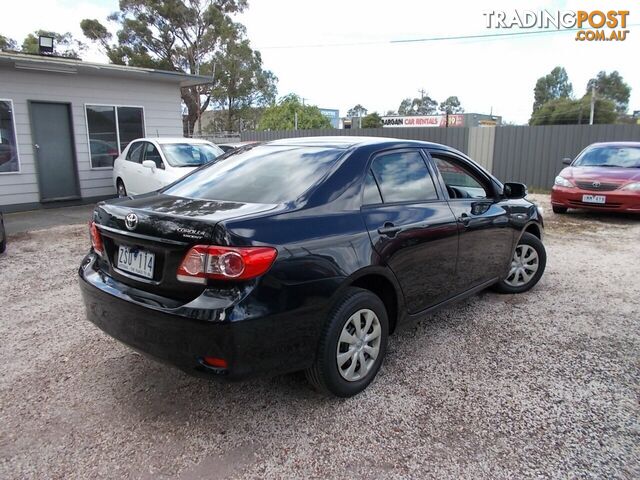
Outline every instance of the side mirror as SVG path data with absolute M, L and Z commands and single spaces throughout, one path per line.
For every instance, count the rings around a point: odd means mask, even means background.
M 156 168 L 156 164 L 154 161 L 150 160 L 145 160 L 142 162 L 142 166 L 149 169 L 153 170 Z
M 572 159 L 570 158 L 563 158 L 562 160 L 562 164 L 567 165 L 571 165 L 572 161 Z
M 503 194 L 505 198 L 512 199 L 520 199 L 526 197 L 528 193 L 526 184 L 515 182 L 506 182 L 503 187 Z

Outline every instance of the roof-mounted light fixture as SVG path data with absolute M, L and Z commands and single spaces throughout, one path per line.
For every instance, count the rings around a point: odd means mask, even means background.
M 52 54 L 54 50 L 54 37 L 50 36 L 45 36 L 41 35 L 38 40 L 39 50 L 39 54 L 44 55 Z

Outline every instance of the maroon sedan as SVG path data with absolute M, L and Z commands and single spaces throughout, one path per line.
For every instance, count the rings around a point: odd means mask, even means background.
M 569 165 L 561 171 L 555 180 L 551 195 L 551 202 L 554 213 L 565 213 L 568 208 L 577 208 L 590 210 L 631 212 L 640 213 L 640 142 L 610 142 L 592 144 L 581 152 L 573 161 L 566 159 L 562 162 Z

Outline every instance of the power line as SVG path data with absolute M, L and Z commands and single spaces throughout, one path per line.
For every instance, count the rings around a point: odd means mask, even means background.
M 396 39 L 376 41 L 362 42 L 325 43 L 317 44 L 295 45 L 282 45 L 258 47 L 258 50 L 275 49 L 315 48 L 324 48 L 379 45 L 398 45 L 412 43 L 420 43 L 444 41 L 459 40 L 469 40 L 494 39 L 504 37 L 509 38 L 536 35 L 575 32 L 585 29 L 577 28 L 570 29 L 548 30 L 519 31 L 506 33 L 495 33 L 464 35 L 419 38 L 413 39 Z M 640 26 L 640 24 L 630 24 L 627 28 L 635 26 Z

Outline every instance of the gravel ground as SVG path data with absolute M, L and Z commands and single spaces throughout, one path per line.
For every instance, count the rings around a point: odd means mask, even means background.
M 224 385 L 194 378 L 140 356 L 104 334 L 85 320 L 75 271 L 89 244 L 85 225 L 59 227 L 11 236 L 7 255 L 0 256 L 0 478 L 346 478 L 640 478 L 640 262 L 640 218 L 586 214 L 553 215 L 546 196 L 536 196 L 547 212 L 548 271 L 533 292 L 515 296 L 484 293 L 434 315 L 415 327 L 392 336 L 387 359 L 376 381 L 362 394 L 346 401 L 322 397 L 310 390 L 301 374 Z

